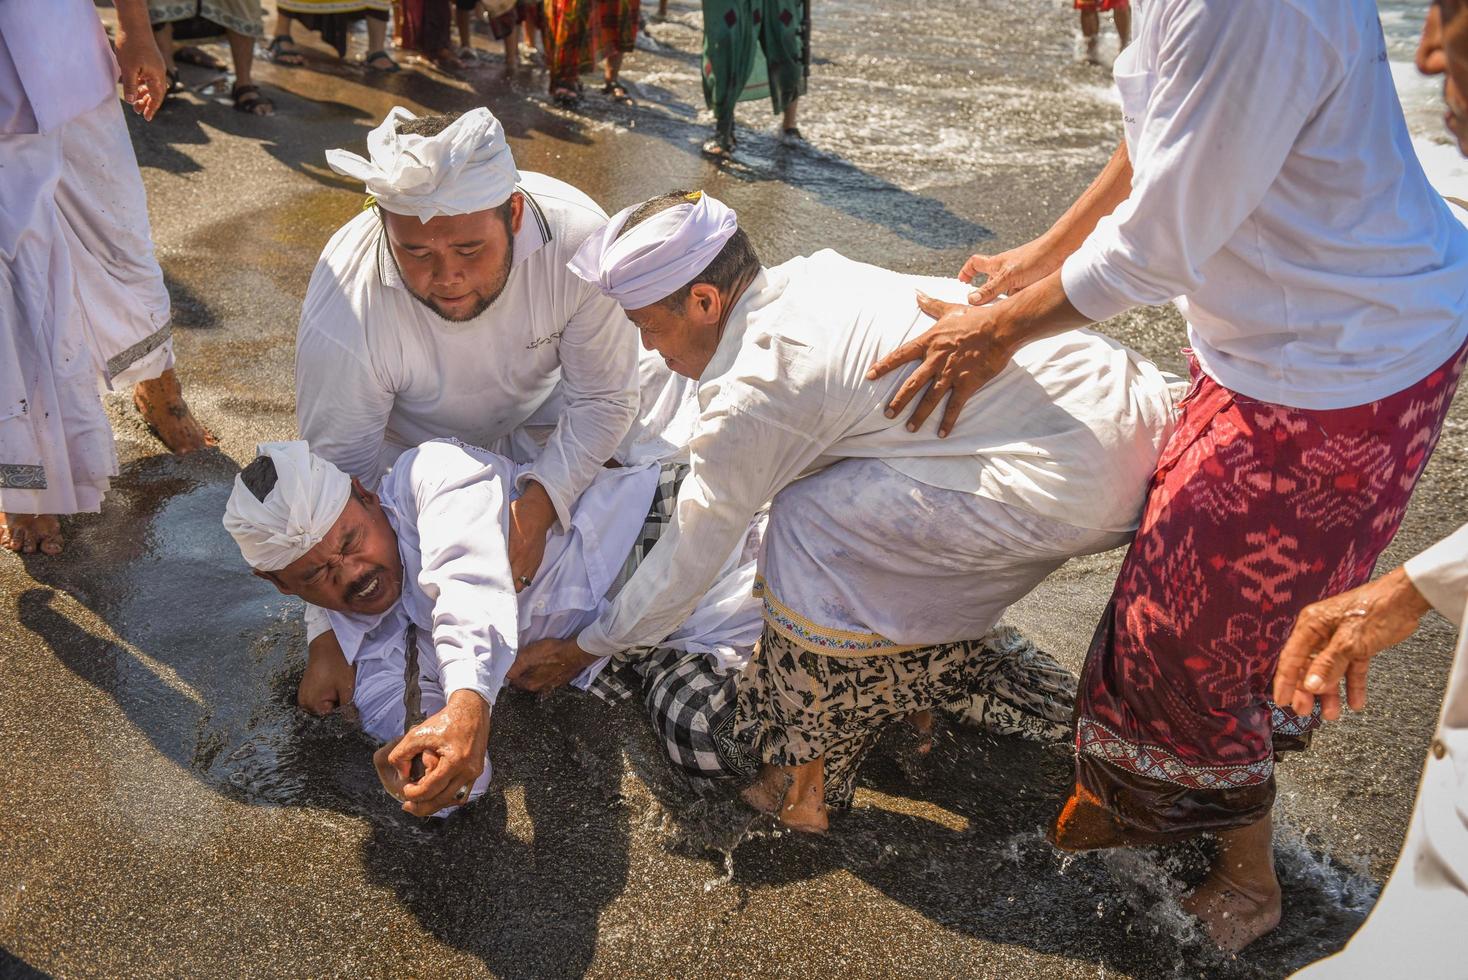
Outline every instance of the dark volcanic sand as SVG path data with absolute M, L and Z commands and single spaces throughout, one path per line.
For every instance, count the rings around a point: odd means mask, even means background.
M 236 113 L 212 95 L 182 97 L 151 125 L 132 124 L 150 200 L 159 255 L 173 294 L 180 370 L 196 412 L 221 438 L 221 449 L 181 461 L 163 454 L 119 396 L 111 400 L 124 468 L 101 514 L 71 520 L 63 559 L 0 557 L 0 739 L 6 761 L 0 796 L 0 974 L 115 975 L 663 975 L 1091 977 L 1278 976 L 1340 945 L 1361 920 L 1399 847 L 1450 655 L 1451 632 L 1440 618 L 1380 663 L 1369 711 L 1332 728 L 1281 776 L 1279 861 L 1287 903 L 1282 929 L 1233 962 L 1208 953 L 1174 903 L 1181 882 L 1197 878 L 1201 852 L 1192 849 L 1067 858 L 1050 850 L 1039 833 L 1069 772 L 1063 750 L 946 732 L 932 762 L 910 773 L 893 751 L 874 758 L 856 808 L 826 840 L 791 839 L 733 805 L 695 802 L 664 776 L 638 713 L 566 696 L 543 703 L 506 695 L 494 714 L 495 791 L 472 811 L 437 828 L 396 814 L 372 775 L 366 743 L 339 719 L 309 720 L 291 708 L 305 650 L 297 606 L 246 574 L 218 519 L 233 476 L 260 440 L 292 437 L 292 351 L 298 307 L 319 248 L 363 199 L 323 165 L 325 147 L 355 145 L 392 104 L 447 110 L 488 103 L 505 123 L 521 166 L 573 181 L 611 210 L 675 186 L 706 187 L 733 206 L 769 263 L 825 247 L 904 270 L 951 273 L 973 247 L 998 250 L 1041 232 L 1101 166 L 1120 130 L 1104 71 L 1074 62 L 1073 14 L 1059 4 L 984 0 L 817 5 L 817 62 L 802 127 L 817 149 L 782 149 L 770 137 L 768 106 L 744 106 L 741 163 L 719 170 L 697 154 L 709 123 L 697 87 L 697 6 L 683 0 L 626 67 L 644 104 L 628 111 L 589 94 L 583 116 L 550 108 L 538 71 L 511 86 L 497 79 L 498 63 L 458 80 L 420 69 L 373 80 L 314 51 L 310 69 L 258 69 L 281 114 L 265 121 Z M 1072 562 L 1011 613 L 1010 620 L 1075 668 L 1090 636 L 1120 553 Z M 1468 406 L 1461 398 L 1387 563 L 1396 563 L 1464 520 Z M 1175 312 L 1151 309 L 1122 317 L 1105 328 L 1177 371 L 1183 335 Z

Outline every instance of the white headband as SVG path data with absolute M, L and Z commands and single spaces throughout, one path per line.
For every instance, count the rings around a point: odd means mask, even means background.
M 344 509 L 351 493 L 351 480 L 335 466 L 310 452 L 306 441 L 262 443 L 257 452 L 272 459 L 278 480 L 262 502 L 238 475 L 222 522 L 239 546 L 242 556 L 251 567 L 265 571 L 279 571 L 307 553 L 326 536 Z
M 640 205 L 634 205 L 616 214 L 607 225 L 587 238 L 568 265 L 571 271 L 629 310 L 645 308 L 673 294 L 696 278 L 712 261 L 738 229 L 735 212 L 707 194 L 699 193 L 697 199 L 659 212 L 617 237 L 629 217 Z
M 437 135 L 430 137 L 398 133 L 398 124 L 418 118 L 406 108 L 394 107 L 383 122 L 367 135 L 368 159 L 341 149 L 327 150 L 325 159 L 335 172 L 364 181 L 367 191 L 389 212 L 415 216 L 422 222 L 439 215 L 458 215 L 488 210 L 502 205 L 515 189 L 519 175 L 500 123 L 484 106 L 465 113 Z

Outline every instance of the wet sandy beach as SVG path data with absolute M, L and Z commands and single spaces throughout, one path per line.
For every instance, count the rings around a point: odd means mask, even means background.
M 696 801 L 666 776 L 638 710 L 567 695 L 540 702 L 507 693 L 494 712 L 494 789 L 478 806 L 438 827 L 399 814 L 372 774 L 368 743 L 342 719 L 312 720 L 292 707 L 305 652 L 299 605 L 248 574 L 218 520 L 234 476 L 259 441 L 293 437 L 293 338 L 301 299 L 321 245 L 362 203 L 362 193 L 325 167 L 323 149 L 360 143 L 392 104 L 444 111 L 488 104 L 504 122 L 520 166 L 574 182 L 610 211 L 675 186 L 706 188 L 733 206 L 768 264 L 826 247 L 906 271 L 951 275 L 973 249 L 1000 250 L 1041 232 L 1100 168 L 1121 133 L 1105 70 L 1077 63 L 1069 4 L 981 0 L 878 4 L 833 0 L 816 5 L 816 65 L 800 123 L 811 148 L 780 147 L 766 105 L 744 104 L 739 161 L 720 169 L 697 152 L 710 124 L 698 86 L 698 5 L 681 0 L 623 71 L 641 105 L 621 109 L 593 92 L 578 115 L 549 106 L 542 71 L 501 82 L 498 61 L 454 79 L 422 67 L 374 80 L 314 49 L 307 70 L 260 65 L 257 74 L 280 114 L 255 120 L 210 91 L 176 100 L 150 125 L 131 122 L 172 301 L 179 369 L 196 414 L 220 436 L 220 448 L 179 461 L 165 454 L 120 395 L 109 399 L 124 468 L 100 514 L 71 519 L 63 558 L 0 558 L 0 975 L 696 976 L 1278 977 L 1340 946 L 1360 922 L 1398 851 L 1451 655 L 1451 629 L 1439 617 L 1377 665 L 1370 709 L 1330 728 L 1281 771 L 1278 860 L 1286 897 L 1283 927 L 1233 961 L 1209 952 L 1175 899 L 1201 872 L 1201 852 L 1186 848 L 1070 858 L 1049 849 L 1040 833 L 1070 772 L 1064 750 L 948 730 L 930 759 L 912 764 L 895 738 L 868 767 L 856 808 L 824 840 L 793 839 L 735 805 Z M 1120 562 L 1119 552 L 1071 562 L 1007 618 L 1076 669 Z M 1468 520 L 1468 399 L 1460 397 L 1383 570 Z M 1104 328 L 1174 371 L 1183 370 L 1181 320 L 1170 309 L 1129 313 Z

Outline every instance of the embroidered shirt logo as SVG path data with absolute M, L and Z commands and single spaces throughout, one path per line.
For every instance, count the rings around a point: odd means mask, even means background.
M 537 338 L 525 346 L 525 350 L 531 350 L 551 344 L 555 342 L 561 338 L 563 331 L 556 331 L 548 336 Z

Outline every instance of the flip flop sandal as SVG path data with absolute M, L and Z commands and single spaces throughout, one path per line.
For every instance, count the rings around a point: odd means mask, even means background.
M 253 84 L 243 85 L 237 85 L 233 87 L 231 94 L 234 110 L 256 116 L 267 116 L 274 114 L 274 102 L 260 94 L 259 86 Z
M 630 94 L 626 86 L 617 81 L 607 83 L 602 90 L 603 94 L 611 97 L 614 102 L 625 105 L 635 105 L 635 101 Z
M 706 156 L 720 160 L 727 160 L 732 159 L 736 143 L 735 139 L 731 136 L 724 136 L 716 134 L 704 142 L 701 147 L 701 152 Z
M 559 85 L 551 90 L 551 97 L 556 105 L 567 108 L 575 107 L 580 101 L 581 95 L 574 87 Z
M 477 52 L 473 47 L 460 47 L 456 52 L 459 59 L 467 64 L 474 64 L 481 60 Z
M 189 45 L 178 48 L 174 51 L 174 61 L 216 71 L 223 71 L 227 67 L 224 63 L 209 53 L 196 46 Z
M 385 49 L 368 53 L 364 56 L 363 63 L 364 67 L 370 71 L 385 74 L 395 73 L 402 70 L 400 65 L 388 55 Z M 373 63 L 380 60 L 386 60 L 386 66 L 380 66 Z
M 290 35 L 276 35 L 267 46 L 266 53 L 267 60 L 280 66 L 297 67 L 305 65 L 305 58 L 299 51 L 286 49 L 286 45 L 294 45 Z

